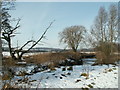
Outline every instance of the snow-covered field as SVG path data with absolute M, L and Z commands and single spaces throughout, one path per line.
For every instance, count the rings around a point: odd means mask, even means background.
M 29 85 L 27 81 L 26 83 L 24 82 L 20 82 L 16 81 L 21 77 L 16 76 L 14 79 L 16 82 L 18 86 L 34 88 L 118 88 L 118 66 L 109 65 L 111 66 L 108 67 L 107 65 L 99 66 L 95 66 L 85 65 L 83 66 L 73 66 L 73 71 L 65 70 L 67 71 L 62 71 L 62 70 L 64 67 L 58 68 L 57 67 L 55 71 L 52 71 L 48 70 L 41 72 L 39 72 L 35 74 L 29 76 Z M 82 73 L 89 73 L 89 76 L 87 77 L 85 76 L 81 76 Z M 68 66 L 66 67 L 67 69 L 68 67 Z
M 38 54 L 47 53 L 49 52 L 35 52 L 33 53 L 25 53 L 24 56 L 34 55 Z M 9 52 L 2 52 L 3 56 L 7 57 L 11 55 L 10 54 Z
M 73 71 L 71 70 L 67 70 L 68 67 L 69 69 L 69 66 L 66 66 L 66 69 L 65 71 L 62 71 L 65 67 L 63 66 L 59 68 L 55 68 L 57 69 L 52 71 L 51 70 L 47 70 L 42 72 L 34 73 L 36 74 L 30 75 L 25 77 L 25 80 L 23 80 L 23 77 L 19 76 L 15 76 L 13 79 L 13 83 L 11 82 L 12 84 L 14 83 L 16 87 L 20 86 L 30 88 L 118 88 L 118 66 L 110 65 L 109 64 L 109 68 L 107 65 L 97 66 L 92 66 L 88 64 L 89 65 L 79 65 L 73 66 Z M 26 70 L 27 74 L 28 72 L 29 74 L 34 67 L 35 66 L 31 66 L 30 65 L 29 70 Z M 4 57 L 5 56 L 9 56 L 9 53 L 7 52 L 3 52 Z M 82 73 L 86 73 L 90 76 L 87 77 L 85 76 L 81 76 Z M 28 53 L 25 55 L 29 55 Z M 31 52 L 30 55 L 32 54 Z
M 8 52 L 2 52 L 3 56 L 8 57 L 6 56 L 10 56 L 10 53 Z

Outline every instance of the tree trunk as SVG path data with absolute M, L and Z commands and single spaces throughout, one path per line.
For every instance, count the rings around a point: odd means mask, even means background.
M 0 30 L 0 66 L 2 66 L 2 47 L 1 34 L 1 28 Z
M 73 46 L 72 49 L 74 52 L 77 52 L 77 48 L 76 50 Z
M 1 34 L 1 14 L 0 17 L 0 68 L 1 70 L 2 62 L 2 47 Z M 1 13 L 1 0 L 0 2 L 0 15 Z
M 11 41 L 9 37 L 8 43 L 9 51 L 12 58 L 12 59 L 16 60 L 17 59 L 14 52 L 13 51 L 11 45 Z

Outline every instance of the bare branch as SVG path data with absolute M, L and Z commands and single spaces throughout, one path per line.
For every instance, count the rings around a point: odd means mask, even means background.
M 46 29 L 40 38 L 27 50 L 22 52 L 21 55 L 21 56 L 25 53 L 29 51 L 36 45 L 43 39 L 46 33 L 51 26 L 54 22 L 56 20 L 52 21 L 48 27 Z M 24 45 L 23 46 L 22 48 L 27 45 L 29 42 Z
M 33 40 L 30 40 L 26 42 L 19 50 L 20 51 L 27 45 L 32 42 L 37 42 Z

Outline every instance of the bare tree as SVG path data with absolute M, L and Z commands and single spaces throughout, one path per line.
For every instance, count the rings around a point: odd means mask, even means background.
M 73 26 L 65 28 L 62 32 L 59 33 L 60 38 L 60 42 L 62 42 L 68 45 L 69 49 L 70 48 L 75 52 L 77 52 L 78 47 L 80 43 L 84 37 L 84 35 L 86 31 L 85 27 L 83 26 Z
M 16 49 L 12 47 L 12 37 L 16 36 L 17 32 L 16 34 L 18 28 L 20 27 L 20 23 L 19 25 L 20 19 L 18 19 L 14 20 L 16 19 L 12 20 L 11 17 L 11 16 L 8 11 L 9 10 L 11 9 L 8 7 L 2 7 L 2 13 L 1 18 L 3 19 L 1 21 L 2 25 L 1 23 L 2 35 L 3 36 L 2 39 L 3 39 L 7 42 L 9 49 L 10 54 L 12 58 L 12 59 L 17 60 L 21 60 L 22 56 L 26 53 L 28 52 L 35 46 L 44 38 L 46 33 L 53 23 L 54 21 L 50 23 L 51 24 L 47 27 L 42 35 L 42 37 L 41 35 L 37 41 L 30 40 L 25 42 L 27 43 L 24 44 L 24 45 L 19 48 Z M 30 43 L 33 42 L 34 42 L 34 44 L 26 50 L 24 50 L 22 49 Z M 11 25 L 11 23 L 12 21 L 16 22 L 15 26 Z M 17 57 L 16 55 L 17 53 Z
M 13 59 L 17 59 L 15 57 L 12 48 L 13 50 L 11 43 L 12 36 L 13 38 L 16 34 L 16 30 L 21 26 L 19 25 L 20 19 L 14 21 L 16 22 L 17 21 L 16 25 L 14 26 L 11 25 L 11 22 L 14 20 L 11 19 L 11 15 L 9 14 L 9 10 L 11 10 L 9 6 L 13 6 L 10 4 L 12 3 L 11 1 L 9 5 L 9 2 L 2 2 L 2 7 L 1 18 L 1 22 L 2 36 L 3 36 L 2 39 L 3 39 L 7 42 L 9 49 L 10 54 Z
M 1 42 L 2 37 L 1 36 L 3 28 L 4 28 L 4 30 L 6 25 L 7 27 L 6 28 L 9 27 L 8 21 L 9 22 L 10 22 L 8 18 L 11 16 L 8 14 L 8 11 L 12 9 L 13 6 L 14 8 L 14 2 L 11 2 L 11 0 L 6 1 L 8 0 L 5 1 L 3 0 L 1 1 L 0 2 L 0 48 L 1 46 L 0 51 L 0 58 L 2 55 L 2 40 Z
M 30 40 L 28 41 L 22 46 L 18 49 L 16 50 L 14 50 L 14 55 L 16 52 L 17 56 L 17 59 L 20 60 L 21 60 L 22 56 L 26 53 L 28 52 L 34 47 L 44 38 L 46 33 L 53 23 L 55 21 L 52 21 L 49 26 L 48 26 L 44 32 L 39 38 L 37 41 Z M 26 50 L 24 50 L 22 49 L 30 43 L 33 42 L 35 42 Z
M 24 45 L 19 48 L 15 49 L 16 48 L 12 48 L 11 41 L 12 38 L 10 37 L 14 36 L 15 33 L 14 32 L 15 29 L 16 31 L 19 26 L 18 23 L 19 25 L 19 21 L 16 25 L 16 27 L 10 30 L 10 33 L 9 31 L 5 32 L 5 31 L 1 34 L 3 35 L 3 39 L 5 39 L 8 43 L 8 45 L 10 52 L 11 57 L 15 60 L 18 59 L 16 60 L 21 60 L 22 56 L 26 53 L 28 52 L 41 41 L 44 37 L 46 33 L 53 23 L 52 21 L 50 24 L 46 29 L 42 35 L 42 37 L 41 35 L 37 41 L 35 41 L 31 40 L 27 41 Z M 30 43 L 33 42 L 35 43 L 30 46 L 32 47 L 30 47 L 26 50 L 24 50 L 22 49 Z M 17 53 L 17 57 L 16 55 Z
M 109 41 L 111 44 L 111 48 L 110 46 L 111 50 L 110 52 L 112 55 L 114 48 L 113 44 L 118 40 L 118 9 L 117 5 L 113 4 L 111 6 L 110 4 L 109 11 L 108 23 L 108 27 L 109 35 L 108 33 L 109 37 Z
M 109 37 L 109 41 L 111 42 L 115 42 L 118 38 L 118 9 L 117 5 L 113 4 L 111 6 L 110 4 L 109 10 L 108 23 Z
M 94 41 L 96 41 L 96 43 L 101 42 L 99 41 L 103 42 L 107 40 L 107 30 L 106 32 L 107 28 L 106 25 L 107 27 L 107 12 L 104 7 L 100 7 L 98 14 L 98 15 L 95 20 L 94 24 L 91 28 L 92 30 L 91 31 L 91 35 L 94 36 Z
M 101 52 L 97 54 L 99 54 L 98 57 L 100 57 L 102 62 L 104 58 L 104 62 L 109 63 L 108 60 L 112 58 L 113 56 L 114 58 L 113 52 L 117 51 L 116 50 L 116 48 L 114 44 L 115 44 L 118 38 L 118 27 L 117 29 L 118 23 L 117 7 L 117 6 L 113 4 L 111 5 L 110 6 L 110 7 L 108 11 L 106 11 L 104 7 L 100 7 L 98 14 L 98 15 L 95 20 L 94 24 L 91 29 L 89 41 L 92 43 L 93 47 L 96 47 L 96 50 Z

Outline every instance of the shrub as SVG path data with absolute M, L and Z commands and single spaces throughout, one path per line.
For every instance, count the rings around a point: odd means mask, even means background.
M 35 63 L 40 64 L 48 62 L 49 63 L 54 62 L 54 64 L 58 64 L 61 60 L 65 60 L 66 59 L 63 54 L 64 53 L 52 53 L 48 52 L 50 53 L 42 53 L 34 55 L 33 55 L 26 57 L 25 58 L 28 63 L 32 62 Z
M 11 76 L 7 74 L 6 74 L 2 76 L 2 80 L 10 80 L 11 78 Z
M 86 73 L 82 73 L 81 76 L 89 77 L 88 76 L 90 75 Z
M 16 89 L 14 88 L 16 87 L 9 85 L 11 84 L 7 83 L 3 85 L 2 90 L 14 90 L 15 89 L 16 90 L 21 90 L 16 88 Z
M 96 48 L 97 52 L 98 51 L 96 55 L 97 61 L 97 63 L 102 64 L 114 64 L 118 59 L 117 55 L 113 54 L 118 51 L 117 50 L 117 49 L 115 45 L 111 43 L 107 42 L 101 42 L 99 46 L 97 47 Z
M 116 70 L 116 68 L 111 68 L 114 70 Z
M 6 66 L 10 67 L 11 66 L 16 66 L 16 62 L 18 61 L 16 61 L 9 57 L 10 58 L 4 58 L 2 62 L 2 65 L 6 67 Z
M 50 68 L 51 71 L 55 71 L 57 69 L 53 68 Z
M 114 70 L 110 69 L 108 71 L 110 72 Z

